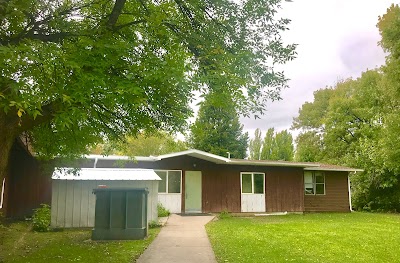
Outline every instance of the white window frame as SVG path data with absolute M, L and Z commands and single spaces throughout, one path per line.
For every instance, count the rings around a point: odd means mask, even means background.
M 307 195 L 320 195 L 318 196 L 326 195 L 326 182 L 325 173 L 320 171 L 305 171 L 303 175 L 303 184 L 304 194 Z M 313 193 L 307 193 L 305 188 L 305 177 L 306 173 L 311 173 L 312 177 L 312 179 Z M 323 183 L 324 189 L 324 193 L 322 194 L 317 194 L 316 191 L 316 185 L 322 185 Z M 325 182 L 321 183 L 317 183 L 316 180 L 316 173 L 320 173 L 322 176 L 324 180 L 323 181 Z
M 259 172 L 241 172 L 240 175 L 240 180 L 241 194 L 245 194 L 243 195 L 250 194 L 265 194 L 265 173 Z M 243 193 L 243 186 L 242 182 L 243 174 L 251 174 L 252 182 L 252 192 L 250 193 Z M 263 176 L 263 193 L 254 193 L 254 188 L 255 190 L 254 183 L 254 174 L 262 174 Z
M 166 172 L 166 192 L 158 192 L 158 194 L 167 194 L 174 195 L 172 194 L 180 195 L 182 192 L 182 170 L 153 170 L 156 172 Z M 169 172 L 173 172 L 171 171 L 180 172 L 180 192 L 178 193 L 169 193 L 168 185 L 169 177 Z

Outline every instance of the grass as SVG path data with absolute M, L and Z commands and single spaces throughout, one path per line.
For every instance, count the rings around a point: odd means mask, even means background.
M 160 230 L 159 228 L 149 229 L 149 237 L 145 240 L 123 241 L 110 241 L 96 242 L 90 240 L 91 230 L 66 230 L 58 232 L 50 232 L 40 233 L 31 231 L 31 224 L 26 222 L 20 222 L 11 224 L 7 227 L 0 225 L 0 262 L 72 262 L 76 261 L 85 262 L 133 262 L 153 240 Z
M 325 262 L 361 262 L 365 263 L 376 262 L 400 262 L 400 215 L 392 214 L 352 213 L 328 213 L 326 214 L 314 214 L 242 218 L 230 217 L 209 223 L 206 228 L 218 262 Z

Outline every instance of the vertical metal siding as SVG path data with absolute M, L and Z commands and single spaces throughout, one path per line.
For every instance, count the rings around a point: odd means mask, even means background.
M 95 195 L 91 193 L 93 189 L 98 187 L 98 185 L 103 184 L 107 185 L 109 187 L 126 187 L 143 188 L 147 187 L 149 191 L 148 202 L 148 221 L 157 220 L 158 217 L 157 212 L 158 181 L 104 181 L 62 180 L 53 180 L 52 189 L 53 189 L 52 202 L 52 211 L 51 226 L 67 228 L 72 227 L 94 227 L 95 201 Z

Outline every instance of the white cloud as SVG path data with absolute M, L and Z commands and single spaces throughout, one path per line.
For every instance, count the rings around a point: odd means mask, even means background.
M 334 85 L 339 79 L 354 78 L 359 77 L 364 70 L 375 68 L 383 64 L 385 55 L 377 43 L 381 39 L 377 28 L 378 16 L 383 15 L 393 2 L 384 0 L 302 0 L 293 0 L 295 2 L 283 3 L 283 8 L 280 13 L 282 17 L 291 19 L 290 31 L 283 33 L 284 42 L 299 44 L 297 51 L 299 56 L 293 61 L 283 66 L 286 76 L 290 79 L 289 84 L 290 88 L 282 92 L 283 100 L 271 103 L 265 116 L 257 120 L 246 118 L 241 119 L 245 129 L 252 137 L 256 128 L 260 128 L 265 132 L 268 128 L 273 127 L 278 131 L 290 128 L 293 117 L 297 116 L 299 109 L 304 102 L 313 100 L 313 92 L 326 86 Z

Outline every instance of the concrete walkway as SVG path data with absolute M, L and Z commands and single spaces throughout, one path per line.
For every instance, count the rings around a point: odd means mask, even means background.
M 206 233 L 204 225 L 213 219 L 213 216 L 183 216 L 172 214 L 169 218 L 165 226 L 161 230 L 159 234 L 153 242 L 140 257 L 137 261 L 139 263 L 173 263 L 216 263 L 215 257 Z

